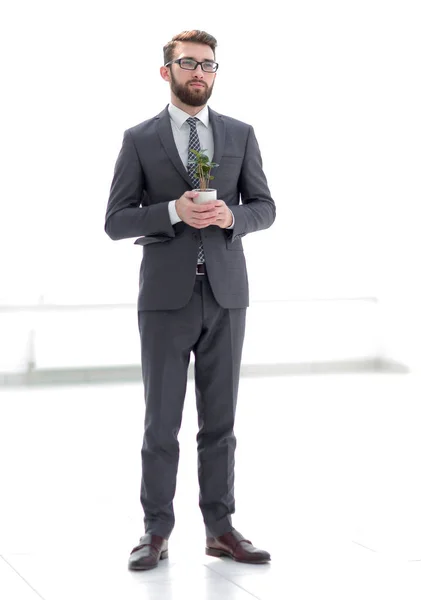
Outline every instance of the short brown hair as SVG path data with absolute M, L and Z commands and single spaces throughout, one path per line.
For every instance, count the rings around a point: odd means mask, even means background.
M 209 45 L 215 56 L 215 49 L 217 45 L 216 39 L 205 31 L 197 30 L 190 30 L 188 31 L 184 31 L 174 36 L 163 48 L 164 56 L 164 65 L 171 61 L 173 58 L 175 49 L 177 45 L 177 42 L 192 42 Z

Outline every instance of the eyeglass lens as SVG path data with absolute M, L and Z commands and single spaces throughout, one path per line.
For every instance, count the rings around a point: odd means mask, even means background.
M 196 61 L 195 61 L 191 59 L 182 59 L 180 62 L 180 67 L 184 69 L 193 70 L 195 69 L 197 65 Z M 202 63 L 203 70 L 207 72 L 214 72 L 216 69 L 216 63 L 212 61 L 208 61 Z

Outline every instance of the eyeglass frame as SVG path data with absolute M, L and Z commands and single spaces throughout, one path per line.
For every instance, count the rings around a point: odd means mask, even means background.
M 190 57 L 184 57 L 170 61 L 164 65 L 166 67 L 171 64 L 177 63 L 183 70 L 195 71 L 200 64 L 203 73 L 216 73 L 218 69 L 219 65 L 217 62 L 209 59 L 202 61 L 197 61 L 194 59 Z M 192 61 L 196 63 L 194 69 L 185 69 L 187 68 L 181 66 L 181 61 L 186 59 Z M 207 63 L 205 62 L 211 62 L 216 65 L 216 67 L 214 71 L 205 71 L 203 68 L 203 63 Z

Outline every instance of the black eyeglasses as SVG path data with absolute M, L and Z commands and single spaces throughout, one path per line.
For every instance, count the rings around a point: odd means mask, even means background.
M 200 62 L 190 58 L 182 58 L 174 60 L 169 62 L 164 65 L 166 67 L 171 64 L 176 63 L 183 69 L 190 70 L 195 70 L 199 64 L 204 72 L 216 72 L 219 66 L 216 62 L 209 60 L 204 61 Z

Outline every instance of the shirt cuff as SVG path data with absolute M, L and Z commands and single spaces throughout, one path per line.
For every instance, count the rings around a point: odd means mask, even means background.
M 231 210 L 229 209 L 231 213 L 233 221 L 231 226 L 227 227 L 227 229 L 232 229 L 234 228 L 235 220 L 234 216 Z
M 175 207 L 176 201 L 177 200 L 169 201 L 168 208 L 170 220 L 172 225 L 174 225 L 182 220 L 178 215 L 178 214 Z

